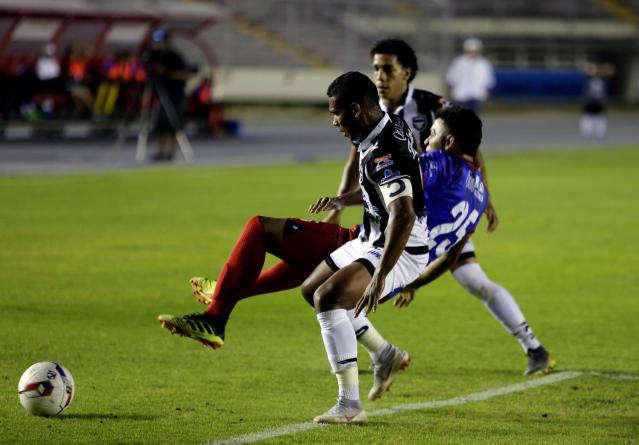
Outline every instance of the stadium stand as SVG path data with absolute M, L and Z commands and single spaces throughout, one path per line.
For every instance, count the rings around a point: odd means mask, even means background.
M 164 0 L 114 0 L 107 3 L 94 0 L 63 0 L 52 2 L 41 0 L 8 1 L 0 4 L 0 44 L 1 76 L 5 86 L 0 93 L 4 99 L 0 113 L 4 119 L 37 119 L 30 111 L 10 104 L 27 100 L 17 91 L 33 87 L 33 68 L 44 43 L 57 43 L 59 61 L 68 65 L 72 48 L 83 42 L 94 53 L 87 61 L 81 81 L 95 96 L 106 72 L 103 66 L 123 50 L 134 56 L 140 52 L 150 28 L 160 26 L 178 30 L 176 44 L 194 70 L 201 67 L 211 69 L 214 88 L 209 97 L 216 102 L 243 102 L 318 103 L 323 101 L 323 92 L 314 86 L 347 69 L 369 70 L 369 46 L 380 37 L 393 36 L 403 38 L 416 48 L 420 64 L 420 74 L 415 85 L 443 92 L 442 73 L 461 46 L 462 40 L 471 35 L 481 38 L 485 45 L 485 54 L 495 65 L 498 82 L 494 97 L 507 99 L 562 101 L 579 99 L 584 78 L 581 68 L 589 61 L 607 61 L 617 66 L 617 72 L 611 80 L 612 98 L 631 103 L 639 101 L 639 88 L 633 80 L 639 76 L 639 17 L 637 0 L 540 0 L 534 1 L 454 0 L 232 0 L 171 2 Z M 52 101 L 62 117 L 76 117 L 70 110 L 83 100 L 66 91 L 34 91 L 32 101 L 37 109 Z M 123 109 L 132 109 L 132 104 L 116 108 L 115 116 Z

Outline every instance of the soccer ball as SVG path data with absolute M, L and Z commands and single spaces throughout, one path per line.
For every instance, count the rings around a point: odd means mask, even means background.
M 35 415 L 42 416 L 54 416 L 60 413 L 69 406 L 73 398 L 75 390 L 74 380 L 71 374 L 66 368 L 59 364 L 54 362 L 39 362 L 29 367 L 22 375 L 19 381 L 18 388 L 18 392 L 21 403 L 26 410 Z

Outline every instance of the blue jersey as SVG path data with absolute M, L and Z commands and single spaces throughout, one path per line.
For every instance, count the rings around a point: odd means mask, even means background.
M 427 218 L 426 222 L 429 232 L 429 239 L 428 243 L 431 261 L 442 255 L 458 242 L 468 233 L 474 231 L 488 203 L 488 194 L 482 179 L 480 171 L 475 167 L 461 159 L 451 156 L 444 151 L 428 151 L 418 157 L 422 174 L 425 203 Z

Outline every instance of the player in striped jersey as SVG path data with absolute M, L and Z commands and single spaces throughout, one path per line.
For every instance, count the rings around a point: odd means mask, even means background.
M 338 403 L 329 410 L 313 419 L 319 423 L 367 422 L 366 415 L 360 403 L 357 356 L 357 340 L 348 313 L 355 308 L 355 316 L 364 309 L 367 313 L 376 308 L 378 299 L 397 287 L 404 287 L 419 277 L 428 262 L 427 235 L 420 170 L 411 130 L 401 118 L 385 113 L 379 105 L 376 88 L 369 78 L 358 72 L 349 72 L 335 79 L 328 88 L 329 110 L 333 117 L 333 124 L 357 147 L 359 155 L 359 188 L 339 196 L 321 198 L 309 209 L 313 213 L 349 206 L 362 205 L 364 212 L 363 223 L 358 238 L 346 243 L 328 256 L 303 283 L 301 291 L 308 301 L 313 301 L 329 362 L 338 382 Z

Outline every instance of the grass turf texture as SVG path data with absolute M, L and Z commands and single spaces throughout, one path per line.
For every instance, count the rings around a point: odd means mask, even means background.
M 296 290 L 241 302 L 228 325 L 226 347 L 216 352 L 162 330 L 155 319 L 158 313 L 186 313 L 198 310 L 187 281 L 191 275 L 216 275 L 246 220 L 255 213 L 276 216 L 306 216 L 306 208 L 315 197 L 334 193 L 341 168 L 341 162 L 244 168 L 200 168 L 0 178 L 0 310 L 2 314 L 0 370 L 0 443 L 199 443 L 309 420 L 333 405 L 337 384 L 330 373 L 315 318 Z M 552 151 L 488 156 L 491 186 L 502 223 L 497 233 L 485 235 L 483 222 L 474 238 L 485 271 L 514 294 L 534 331 L 559 361 L 559 369 L 639 373 L 637 277 L 639 150 L 629 148 L 610 151 Z M 329 443 L 334 442 L 399 443 L 635 443 L 639 434 L 639 382 L 584 377 L 472 404 L 372 418 L 368 426 L 322 428 L 268 440 L 263 443 Z M 385 337 L 410 351 L 414 362 L 381 401 L 364 403 L 369 410 L 408 403 L 449 398 L 521 382 L 526 359 L 518 345 L 473 297 L 464 292 L 449 276 L 424 289 L 410 308 L 401 311 L 385 304 L 371 317 Z M 35 418 L 21 409 L 16 392 L 18 378 L 31 363 L 44 360 L 56 360 L 68 367 L 76 379 L 76 398 L 68 411 L 55 418 Z M 368 356 L 360 350 L 361 394 L 365 397 L 372 379 Z M 357 222 L 360 212 L 349 212 L 347 223 Z

